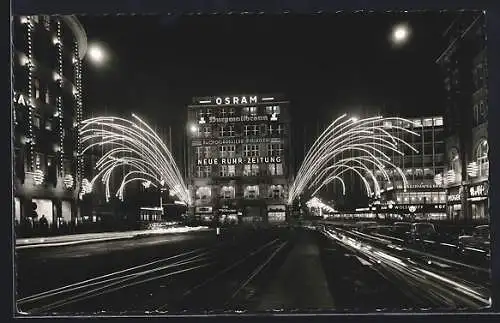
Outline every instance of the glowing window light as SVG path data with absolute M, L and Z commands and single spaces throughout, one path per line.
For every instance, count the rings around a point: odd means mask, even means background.
M 44 172 L 42 170 L 38 169 L 33 174 L 33 178 L 35 185 L 41 185 L 44 181 Z
M 69 189 L 73 188 L 74 184 L 74 179 L 72 175 L 71 174 L 67 174 L 64 179 L 63 182 L 66 188 Z
M 467 167 L 467 172 L 469 176 L 473 177 L 477 177 L 479 171 L 479 167 L 477 163 L 478 162 L 471 162 Z
M 456 175 L 454 170 L 449 170 L 447 173 L 447 179 L 448 183 L 452 183 L 456 181 Z

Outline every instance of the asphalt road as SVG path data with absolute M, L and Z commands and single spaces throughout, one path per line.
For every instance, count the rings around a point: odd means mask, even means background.
M 91 314 L 198 313 L 234 311 L 305 310 L 319 309 L 340 312 L 407 311 L 427 309 L 447 310 L 466 309 L 476 310 L 488 306 L 489 288 L 487 274 L 450 258 L 438 257 L 422 251 L 413 251 L 367 236 L 339 228 L 329 228 L 328 230 L 288 229 L 262 229 L 258 230 L 234 229 L 225 231 L 218 238 L 214 231 L 164 235 L 79 245 L 18 250 L 17 255 L 18 310 L 30 314 Z

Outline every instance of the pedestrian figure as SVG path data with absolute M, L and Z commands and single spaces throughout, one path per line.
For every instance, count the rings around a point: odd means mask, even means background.
M 39 221 L 39 224 L 42 232 L 45 233 L 47 232 L 48 228 L 48 221 L 45 216 L 46 215 L 42 215 L 42 216 Z

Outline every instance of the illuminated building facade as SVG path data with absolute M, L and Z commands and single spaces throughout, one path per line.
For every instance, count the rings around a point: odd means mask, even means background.
M 442 173 L 445 168 L 445 150 L 443 116 L 406 118 L 413 123 L 399 121 L 386 121 L 385 128 L 389 133 L 404 140 L 412 146 L 416 151 L 405 145 L 399 143 L 398 151 L 404 152 L 404 156 L 391 151 L 385 151 L 395 166 L 400 168 L 407 180 L 406 191 L 404 187 L 402 177 L 395 169 L 386 169 L 391 179 L 390 183 L 385 181 L 380 170 L 374 170 L 377 177 L 383 185 L 380 198 L 373 207 L 377 208 L 381 214 L 392 214 L 407 218 L 438 220 L 445 219 L 446 193 L 442 183 L 435 181 L 435 175 Z M 401 129 L 393 128 L 393 126 L 403 127 L 417 133 L 418 136 L 405 132 Z
M 13 93 L 12 116 L 14 156 L 14 215 L 16 223 L 32 223 L 33 203 L 35 203 L 38 219 L 44 215 L 50 227 L 57 227 L 61 224 L 70 222 L 78 216 L 79 211 L 77 202 L 82 180 L 82 160 L 78 155 L 80 147 L 78 137 L 78 127 L 82 117 L 82 89 L 81 84 L 82 60 L 86 52 L 87 42 L 85 31 L 77 19 L 72 16 L 23 16 L 13 18 L 13 41 L 12 45 Z
M 441 54 L 437 61 L 442 70 L 444 87 L 446 95 L 446 108 L 444 117 L 446 133 L 446 160 L 447 168 L 438 178 L 447 188 L 447 214 L 452 221 L 483 223 L 489 221 L 489 197 L 488 193 L 489 183 L 488 134 L 487 130 L 488 118 L 487 58 L 486 54 L 485 15 L 481 13 L 474 16 L 463 14 L 453 21 L 444 34 L 449 44 L 445 51 Z
M 238 221 L 247 221 L 280 222 L 285 220 L 287 194 L 293 170 L 293 163 L 290 145 L 290 126 L 289 103 L 282 95 L 232 95 L 222 96 L 194 98 L 192 104 L 188 106 L 188 179 L 194 203 L 190 214 L 203 218 L 208 218 L 214 215 Z

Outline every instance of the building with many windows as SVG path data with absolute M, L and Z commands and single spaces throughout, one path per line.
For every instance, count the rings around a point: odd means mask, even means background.
M 13 99 L 12 110 L 14 158 L 14 212 L 15 222 L 33 226 L 43 215 L 47 220 L 49 227 L 57 227 L 76 219 L 78 212 L 78 196 L 81 188 L 82 170 L 82 161 L 78 154 L 79 150 L 78 127 L 82 117 L 82 60 L 86 52 L 87 42 L 85 31 L 76 18 L 72 16 L 23 16 L 13 18 L 12 58 L 13 80 Z
M 450 219 L 454 221 L 479 222 L 487 222 L 489 218 L 489 204 L 488 189 L 489 185 L 488 136 L 487 130 L 488 120 L 488 104 L 486 40 L 485 31 L 485 16 L 483 12 L 473 15 L 463 13 L 457 17 L 444 33 L 449 45 L 437 60 L 443 74 L 444 88 L 446 92 L 446 108 L 444 117 L 446 134 L 446 171 L 436 179 L 443 182 L 447 190 L 447 212 Z
M 391 161 L 404 175 L 407 182 L 405 187 L 401 173 L 394 168 L 387 170 L 391 181 L 386 181 L 381 171 L 375 168 L 374 172 L 382 186 L 380 198 L 371 206 L 378 209 L 380 213 L 394 214 L 406 218 L 438 220 L 446 218 L 445 208 L 446 198 L 446 193 L 442 183 L 435 181 L 435 175 L 442 173 L 445 167 L 445 150 L 443 116 L 408 118 L 412 123 L 401 120 L 387 121 L 384 126 L 388 132 L 410 144 L 415 150 L 401 143 L 398 144 L 398 150 L 405 154 L 401 156 L 392 150 L 384 151 L 391 159 Z M 418 136 L 404 131 L 402 127 L 418 134 Z
M 289 103 L 282 95 L 232 95 L 210 97 L 194 98 L 192 104 L 188 106 L 188 179 L 194 203 L 191 213 L 201 218 L 215 215 L 236 221 L 252 221 L 279 222 L 285 220 L 287 191 L 293 171 L 293 161 L 290 146 L 290 118 L 288 110 Z

